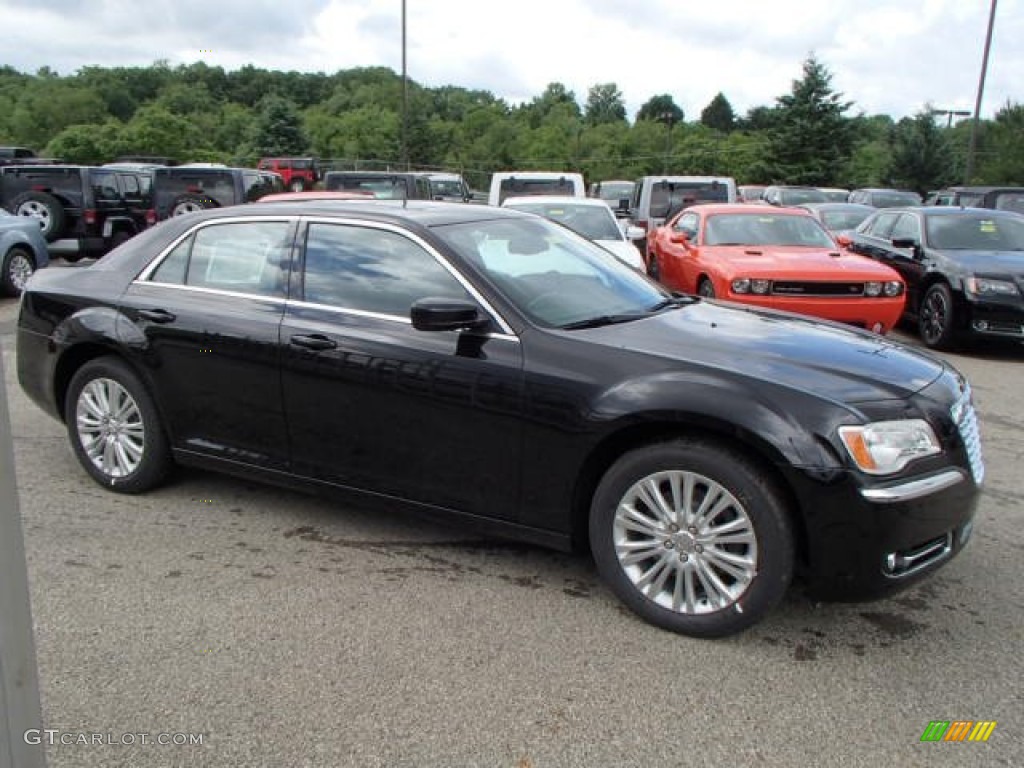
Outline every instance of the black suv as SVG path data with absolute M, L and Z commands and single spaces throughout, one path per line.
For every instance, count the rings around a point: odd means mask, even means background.
M 1024 187 L 970 186 L 956 186 L 931 193 L 927 205 L 970 207 L 1006 210 L 1024 214 Z
M 156 168 L 153 172 L 153 210 L 150 215 L 151 223 L 200 210 L 254 202 L 267 194 L 285 191 L 281 176 L 275 173 L 248 168 L 234 168 L 223 166 L 182 165 L 173 167 Z
M 325 176 L 325 189 L 332 191 L 359 191 L 370 192 L 378 199 L 420 199 L 429 200 L 433 198 L 429 180 L 425 174 L 409 172 L 363 171 L 330 171 Z
M 147 211 L 151 206 L 149 191 L 150 179 L 148 171 L 69 165 L 22 165 L 0 167 L 0 205 L 15 215 L 37 217 L 44 237 L 54 252 L 58 252 L 68 260 L 74 261 L 85 256 L 99 256 L 130 238 L 147 226 Z

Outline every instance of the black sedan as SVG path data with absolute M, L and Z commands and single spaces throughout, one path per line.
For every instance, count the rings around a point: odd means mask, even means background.
M 949 348 L 972 337 L 1024 338 L 1024 217 L 1014 213 L 990 210 L 937 207 L 879 210 L 848 237 L 840 240 L 851 251 L 875 258 L 900 272 L 907 285 L 906 314 L 917 322 L 921 338 L 927 346 L 940 349 Z
M 208 211 L 164 221 L 85 269 L 40 271 L 27 284 L 18 326 L 18 375 L 29 397 L 68 427 L 70 442 L 85 471 L 111 492 L 141 493 L 163 482 L 176 462 L 403 508 L 556 548 L 589 545 L 602 577 L 628 606 L 655 625 L 693 636 L 729 635 L 758 621 L 782 597 L 794 573 L 802 574 L 816 595 L 852 598 L 882 595 L 913 582 L 949 561 L 967 542 L 984 469 L 969 384 L 949 365 L 878 336 L 806 318 L 672 295 L 562 226 L 516 211 L 430 202 L 302 201 Z

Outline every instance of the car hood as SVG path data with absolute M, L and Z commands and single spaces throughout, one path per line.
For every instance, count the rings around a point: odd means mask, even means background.
M 865 257 L 841 251 L 838 246 L 834 249 L 813 248 L 796 246 L 704 246 L 706 255 L 713 255 L 736 276 L 809 279 L 874 280 L 896 280 L 898 276 L 890 267 Z
M 581 333 L 600 344 L 680 361 L 685 366 L 708 367 L 733 371 L 758 379 L 812 393 L 842 403 L 864 403 L 907 398 L 935 381 L 946 368 L 939 360 L 881 336 L 798 315 L 714 301 L 700 300 L 641 320 L 568 333 Z
M 1008 273 L 1018 275 L 1024 275 L 1024 251 L 965 250 L 943 250 L 942 253 L 950 260 L 961 266 L 966 271 L 978 273 Z
M 644 263 L 640 253 L 636 246 L 629 242 L 621 240 L 596 240 L 595 242 L 603 248 L 610 252 L 623 262 L 635 269 L 644 270 Z

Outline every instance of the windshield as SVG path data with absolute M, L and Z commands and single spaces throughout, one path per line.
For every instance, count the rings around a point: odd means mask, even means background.
M 634 184 L 631 182 L 614 183 L 604 182 L 599 185 L 599 198 L 606 201 L 618 201 L 629 198 L 633 195 Z
M 1018 251 L 1024 250 L 1024 219 L 1011 216 L 993 216 L 967 214 L 963 215 L 945 215 L 927 216 L 926 221 L 926 229 L 928 241 L 931 247 L 942 250 L 973 250 Z
M 856 229 L 872 212 L 871 210 L 864 211 L 858 210 L 828 210 L 821 212 L 821 216 L 827 229 L 835 231 L 848 230 Z
M 921 204 L 921 196 L 913 192 L 874 192 L 871 197 L 871 202 L 874 207 L 879 208 L 911 206 L 915 206 Z
M 554 195 L 573 195 L 575 191 L 572 180 L 564 177 L 547 179 L 513 178 L 504 179 L 500 182 L 499 193 L 499 203 L 508 197 Z
M 368 192 L 378 199 L 404 199 L 406 190 L 406 184 L 404 178 L 392 177 L 375 177 L 335 176 L 328 176 L 325 186 L 327 190 L 335 191 L 339 190 Z
M 827 201 L 832 202 L 847 202 L 850 193 L 844 189 L 821 189 L 820 191 L 824 194 Z
M 994 208 L 998 210 L 1007 210 L 1024 214 L 1024 193 L 1016 192 L 1004 192 L 998 194 L 995 199 Z
M 754 214 L 719 214 L 708 217 L 704 233 L 704 245 L 767 245 L 802 246 L 835 249 L 836 245 L 828 234 L 815 219 L 809 216 L 758 213 Z
M 462 198 L 464 194 L 464 189 L 462 184 L 459 180 L 437 179 L 429 179 L 432 196 L 436 196 Z
M 782 204 L 794 206 L 806 203 L 810 203 L 827 202 L 826 194 L 817 189 L 781 189 L 779 193 L 779 199 Z
M 605 206 L 564 203 L 556 204 L 539 200 L 535 202 L 519 202 L 507 206 L 515 209 L 537 214 L 557 222 L 592 240 L 623 240 L 622 233 L 609 209 Z
M 467 222 L 435 227 L 433 231 L 463 258 L 489 280 L 513 305 L 534 322 L 547 327 L 563 327 L 592 321 L 596 324 L 642 318 L 663 308 L 672 298 L 666 291 L 617 260 L 609 258 L 608 252 L 564 228 L 544 219 L 529 217 Z

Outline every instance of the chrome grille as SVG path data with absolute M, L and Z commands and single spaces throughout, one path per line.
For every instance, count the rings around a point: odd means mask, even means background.
M 958 428 L 968 456 L 972 475 L 976 483 L 981 484 L 984 477 L 984 464 L 982 454 L 980 431 L 976 412 L 973 405 L 970 387 L 966 386 L 962 396 L 951 409 L 951 415 Z

